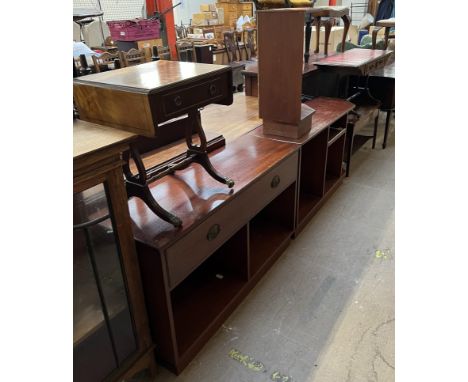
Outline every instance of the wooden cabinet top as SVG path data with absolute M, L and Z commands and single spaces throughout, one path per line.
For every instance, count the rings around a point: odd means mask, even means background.
M 385 50 L 378 50 L 359 48 L 355 48 L 350 50 L 323 58 L 314 62 L 315 65 L 321 68 L 344 71 L 348 70 L 349 74 L 366 75 L 371 71 L 383 67 L 391 56 L 393 55 L 393 51 Z
M 74 83 L 79 84 L 123 90 L 137 93 L 150 94 L 167 89 L 169 87 L 189 83 L 195 80 L 199 80 L 205 77 L 209 77 L 217 73 L 223 73 L 231 70 L 229 66 L 198 63 L 161 60 L 124 68 L 89 75 L 75 79 Z
M 312 128 L 308 133 L 301 137 L 296 139 L 292 138 L 286 138 L 289 142 L 302 145 L 310 140 L 327 128 L 346 114 L 355 108 L 354 104 L 346 100 L 336 98 L 322 97 L 317 97 L 304 103 L 315 110 L 312 119 Z M 285 138 L 272 135 L 265 134 L 262 125 L 253 132 L 253 134 L 260 137 L 264 136 L 269 138 L 279 140 L 285 140 Z
M 135 134 L 123 131 L 105 126 L 87 122 L 80 120 L 74 120 L 73 125 L 73 155 L 74 161 L 84 156 L 93 154 L 110 148 L 121 143 L 124 143 L 129 141 L 136 137 Z
M 99 182 L 103 181 L 107 172 L 122 165 L 121 153 L 128 149 L 129 142 L 137 136 L 134 134 L 100 125 L 79 120 L 75 120 L 73 126 L 73 167 L 74 191 L 78 192 Z
M 298 145 L 257 137 L 250 133 L 237 139 L 225 147 L 210 154 L 211 162 L 219 172 L 229 174 L 235 181 L 234 189 L 228 189 L 208 175 L 206 171 L 196 164 L 178 172 L 173 176 L 167 176 L 151 184 L 149 188 L 160 204 L 181 218 L 183 222 L 182 227 L 176 228 L 159 218 L 138 198 L 130 198 L 129 203 L 130 216 L 133 223 L 134 238 L 154 248 L 163 248 L 178 240 L 214 213 L 217 208 L 239 195 L 251 184 L 298 150 Z

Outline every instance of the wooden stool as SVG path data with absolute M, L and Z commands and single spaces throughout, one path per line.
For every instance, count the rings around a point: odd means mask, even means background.
M 308 63 L 310 55 L 309 53 L 312 28 L 312 22 L 315 22 L 317 34 L 316 39 L 316 47 L 314 53 L 319 53 L 319 42 L 321 22 L 322 18 L 327 18 L 327 21 L 324 23 L 325 29 L 324 55 L 328 55 L 328 45 L 331 29 L 335 22 L 334 18 L 341 18 L 344 23 L 344 28 L 341 46 L 341 52 L 344 52 L 344 48 L 347 35 L 350 25 L 349 8 L 341 6 L 326 6 L 307 9 L 306 16 L 305 48 L 304 59 L 305 63 Z
M 384 46 L 384 50 L 386 50 L 388 46 L 388 40 L 391 38 L 395 38 L 394 34 L 390 35 L 390 29 L 395 27 L 395 18 L 389 18 L 391 19 L 386 19 L 377 21 L 376 26 L 372 33 L 372 49 L 376 49 L 376 44 L 377 36 L 378 32 L 383 28 L 385 28 Z

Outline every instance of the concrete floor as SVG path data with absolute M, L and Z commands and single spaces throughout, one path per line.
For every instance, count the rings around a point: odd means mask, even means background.
M 385 114 L 381 114 L 378 147 L 371 151 L 370 141 L 353 156 L 351 175 L 324 206 L 266 275 L 179 377 L 160 367 L 155 381 L 262 382 L 270 381 L 289 382 L 329 382 L 394 381 L 395 370 L 394 339 L 394 152 L 393 120 L 387 149 L 382 150 L 381 146 Z

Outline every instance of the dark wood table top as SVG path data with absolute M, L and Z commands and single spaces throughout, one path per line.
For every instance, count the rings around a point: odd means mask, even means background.
M 99 151 L 108 149 L 118 144 L 128 142 L 136 138 L 138 136 L 132 133 L 101 125 L 75 119 L 73 123 L 73 156 L 74 160 Z
M 137 93 L 151 94 L 165 89 L 171 86 L 189 83 L 196 80 L 213 75 L 215 73 L 220 73 L 231 70 L 229 66 L 198 63 L 161 60 L 115 70 L 88 75 L 74 79 L 74 82 L 80 84 L 111 88 L 129 91 Z
M 321 59 L 314 63 L 317 66 L 327 66 L 350 67 L 358 67 L 372 62 L 391 53 L 381 50 L 364 49 L 360 48 L 355 48 L 346 51 L 342 53 L 338 53 Z
M 348 74 L 365 75 L 374 70 L 385 66 L 387 62 L 393 54 L 393 51 L 385 50 L 378 50 L 359 48 L 355 48 L 350 50 L 323 58 L 313 63 L 320 68 L 331 70 L 337 70 Z
M 194 164 L 181 171 L 177 171 L 175 175 L 169 175 L 151 184 L 150 188 L 151 192 L 162 207 L 174 213 L 183 220 L 183 227 L 177 228 L 159 218 L 138 198 L 129 199 L 129 207 L 135 239 L 155 248 L 162 248 L 185 235 L 201 222 L 211 215 L 225 202 L 236 197 L 246 189 L 246 187 L 271 168 L 284 160 L 298 150 L 298 145 L 257 137 L 252 134 L 246 134 L 224 147 L 217 150 L 210 154 L 211 162 L 219 172 L 229 174 L 235 181 L 234 189 L 229 189 L 215 180 L 198 164 Z
M 345 15 L 349 15 L 349 7 L 343 6 L 320 6 L 318 7 L 306 7 L 284 8 L 277 8 L 261 10 L 257 11 L 259 12 L 303 12 L 309 14 L 316 17 L 320 16 L 321 17 L 341 17 Z

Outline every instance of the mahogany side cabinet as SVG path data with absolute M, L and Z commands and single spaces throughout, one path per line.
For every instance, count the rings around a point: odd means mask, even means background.
M 173 210 L 183 221 L 183 225 L 177 229 L 155 216 L 141 200 L 134 198 L 128 201 L 152 335 L 156 345 L 155 354 L 161 363 L 177 374 L 181 372 L 279 257 L 284 250 L 344 180 L 343 158 L 346 135 L 347 115 L 355 106 L 346 100 L 319 97 L 307 103 L 317 111 L 313 117 L 312 128 L 308 134 L 298 139 L 287 138 L 264 134 L 263 125 L 233 140 L 228 145 L 210 153 L 211 162 L 221 171 L 229 172 L 235 181 L 234 189 L 223 188 L 197 164 L 152 183 L 150 189 L 164 207 Z

